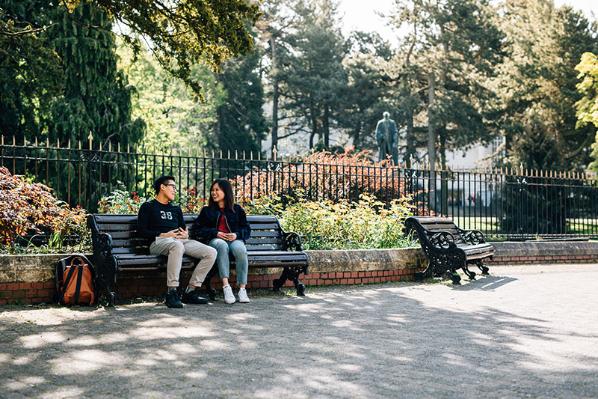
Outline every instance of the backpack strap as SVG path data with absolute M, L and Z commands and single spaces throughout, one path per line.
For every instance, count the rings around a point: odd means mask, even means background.
M 78 305 L 82 280 L 83 274 L 83 266 L 81 265 L 77 265 L 76 267 L 78 272 L 75 291 L 74 302 L 75 305 Z
M 71 266 L 68 273 L 67 274 L 66 279 L 62 287 L 62 292 L 60 295 L 60 303 L 64 303 L 64 299 L 65 291 L 69 284 L 74 272 L 77 267 L 73 266 Z

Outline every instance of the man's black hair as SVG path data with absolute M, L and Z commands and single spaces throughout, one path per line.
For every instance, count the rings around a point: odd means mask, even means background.
M 172 176 L 161 176 L 155 180 L 154 184 L 154 188 L 156 195 L 159 194 L 161 185 L 164 184 L 170 180 L 175 181 L 175 178 Z

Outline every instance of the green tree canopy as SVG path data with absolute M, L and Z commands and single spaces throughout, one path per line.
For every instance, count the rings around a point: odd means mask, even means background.
M 195 92 L 200 93 L 200 82 L 192 78 L 192 65 L 204 62 L 216 69 L 225 60 L 233 56 L 245 53 L 252 47 L 253 41 L 251 29 L 260 14 L 258 3 L 246 0 L 177 0 L 173 1 L 151 0 L 96 0 L 95 3 L 107 11 L 110 17 L 128 28 L 122 32 L 126 42 L 139 51 L 140 47 L 137 37 L 141 34 L 163 67 L 187 83 Z M 63 0 L 72 10 L 83 0 Z
M 62 62 L 64 73 L 64 91 L 61 96 L 53 99 L 52 118 L 50 122 L 48 135 L 51 141 L 64 143 L 81 141 L 87 142 L 88 136 L 104 145 L 111 143 L 125 146 L 136 143 L 142 138 L 145 125 L 141 119 L 131 119 L 131 94 L 134 89 L 128 85 L 127 79 L 123 72 L 117 69 L 115 36 L 111 29 L 113 23 L 103 10 L 87 3 L 82 3 L 71 13 L 64 12 L 61 19 L 53 25 L 49 33 L 53 44 Z

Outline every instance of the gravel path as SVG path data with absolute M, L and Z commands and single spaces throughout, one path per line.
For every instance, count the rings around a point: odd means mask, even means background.
M 598 265 L 549 265 L 518 267 L 493 267 L 491 276 L 456 288 L 446 284 L 388 284 L 352 287 L 334 287 L 309 290 L 306 298 L 270 295 L 254 297 L 252 304 L 227 306 L 222 301 L 173 311 L 155 303 L 120 306 L 115 309 L 75 310 L 53 307 L 0 306 L 0 398 L 63 398 L 67 397 L 162 398 L 196 397 L 217 398 L 510 398 L 514 397 L 571 398 L 598 398 Z

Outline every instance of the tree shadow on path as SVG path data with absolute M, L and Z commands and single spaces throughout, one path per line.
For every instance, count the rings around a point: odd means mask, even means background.
M 251 304 L 228 306 L 220 302 L 205 306 L 188 306 L 180 311 L 150 304 L 124 306 L 111 311 L 72 312 L 67 309 L 37 309 L 0 315 L 0 397 L 183 397 L 311 398 L 522 397 L 598 397 L 598 358 L 596 350 L 578 351 L 578 339 L 591 348 L 598 347 L 598 337 L 590 334 L 575 336 L 566 324 L 557 329 L 551 319 L 505 311 L 498 306 L 482 306 L 473 311 L 442 301 L 457 293 L 459 301 L 479 299 L 476 287 L 452 290 L 447 287 L 396 285 L 318 291 L 305 298 L 289 297 L 255 298 Z M 498 291 L 509 281 L 489 280 Z

